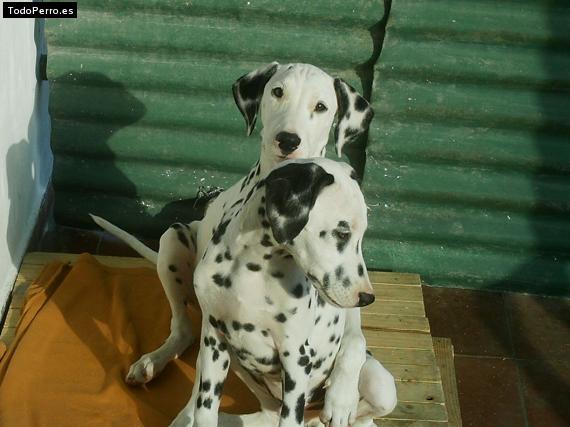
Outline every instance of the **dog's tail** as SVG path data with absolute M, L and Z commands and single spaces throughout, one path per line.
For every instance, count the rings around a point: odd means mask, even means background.
M 157 263 L 158 253 L 145 245 L 142 242 L 132 235 L 104 219 L 95 215 L 89 214 L 95 223 L 108 232 L 112 234 L 125 242 L 133 249 L 145 258 L 156 265 Z

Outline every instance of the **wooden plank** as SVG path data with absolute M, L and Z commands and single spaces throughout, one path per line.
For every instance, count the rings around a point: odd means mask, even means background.
M 406 402 L 421 403 L 439 403 L 441 404 L 445 403 L 445 398 L 441 382 L 435 382 L 397 381 L 396 384 L 398 399 L 400 403 Z
M 388 419 L 382 418 L 377 421 L 377 424 L 382 427 L 446 427 L 450 425 L 446 422 L 431 421 L 417 420 L 398 420 Z
M 397 285 L 380 283 L 378 284 L 373 284 L 373 286 L 376 298 L 382 300 L 418 301 L 423 302 L 423 295 L 421 287 L 417 286 L 401 285 Z
M 387 348 L 412 349 L 421 349 L 433 351 L 432 337 L 428 334 L 411 332 L 389 331 L 373 330 L 366 330 L 364 333 L 368 347 Z
M 427 318 L 418 316 L 404 316 L 380 314 L 379 313 L 361 312 L 362 329 L 386 329 L 402 331 L 413 331 L 426 333 L 430 332 L 429 322 L 428 322 Z
M 439 369 L 434 365 L 415 365 L 399 363 L 387 363 L 382 361 L 383 366 L 392 374 L 397 381 L 406 382 L 404 381 L 427 382 L 441 382 Z
M 440 338 L 434 337 L 433 340 L 435 357 L 439 367 L 445 400 L 448 414 L 450 427 L 462 427 L 462 423 L 460 409 L 456 378 L 454 364 L 454 354 L 451 339 L 447 338 Z
M 369 347 L 370 352 L 382 363 L 390 364 L 389 363 L 397 364 L 414 365 L 435 366 L 435 356 L 432 349 L 426 350 L 410 349 L 388 348 L 383 348 Z
M 31 284 L 33 280 L 28 280 L 24 281 L 17 282 L 12 292 L 11 298 L 10 309 L 22 309 L 24 305 L 26 296 L 27 289 Z
M 4 323 L 4 327 L 16 327 L 21 317 L 22 312 L 22 308 L 10 306 L 9 310 L 7 312 L 6 317 Z
M 398 301 L 384 300 L 377 298 L 375 302 L 372 304 L 363 308 L 362 312 L 383 314 L 387 314 L 405 316 L 412 316 L 425 317 L 425 313 L 423 301 Z
M 0 341 L 2 341 L 8 346 L 11 344 L 15 336 L 15 332 L 16 328 L 14 327 L 9 327 L 5 326 L 0 334 Z
M 370 279 L 372 283 L 398 284 L 403 285 L 417 286 L 421 286 L 421 280 L 419 274 L 405 273 L 383 272 L 370 271 L 368 274 Z
M 399 402 L 393 412 L 383 419 L 404 420 L 414 420 L 433 421 L 448 422 L 448 418 L 446 409 L 444 404 L 430 403 Z

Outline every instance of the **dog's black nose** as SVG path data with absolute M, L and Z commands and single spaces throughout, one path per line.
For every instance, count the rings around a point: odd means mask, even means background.
M 363 307 L 368 305 L 374 302 L 375 298 L 375 295 L 373 294 L 361 292 L 359 294 L 359 300 L 357 306 L 359 307 Z
M 276 135 L 275 140 L 278 141 L 278 145 L 281 150 L 283 154 L 287 154 L 291 153 L 296 150 L 299 145 L 301 141 L 300 137 L 296 134 L 287 132 L 280 132 Z

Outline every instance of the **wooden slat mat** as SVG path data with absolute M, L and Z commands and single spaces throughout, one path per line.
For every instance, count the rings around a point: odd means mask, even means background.
M 380 426 L 409 427 L 440 427 L 458 424 L 449 419 L 445 401 L 446 397 L 456 399 L 456 393 L 445 393 L 427 318 L 425 314 L 420 277 L 414 274 L 370 272 L 369 275 L 376 291 L 376 302 L 362 310 L 362 323 L 369 349 L 386 367 L 396 377 L 399 404 L 392 414 L 378 421 Z M 12 295 L 11 303 L 0 337 L 7 345 L 11 344 L 24 301 L 26 291 L 31 282 L 38 276 L 45 264 L 55 260 L 73 262 L 79 255 L 60 253 L 38 253 L 27 254 L 20 270 Z M 154 267 L 149 261 L 139 258 L 96 256 L 97 260 L 105 265 L 119 267 Z M 455 400 L 450 407 L 458 409 L 458 404 Z

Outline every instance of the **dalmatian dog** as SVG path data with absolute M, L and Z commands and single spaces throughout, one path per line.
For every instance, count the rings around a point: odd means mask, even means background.
M 359 308 L 374 302 L 373 290 L 366 273 L 361 246 L 367 223 L 366 205 L 351 167 L 328 159 L 286 160 L 256 183 L 244 198 L 227 208 L 223 199 L 215 199 L 202 222 L 209 227 L 199 227 L 197 241 L 199 261 L 194 272 L 194 288 L 202 312 L 201 343 L 197 363 L 197 374 L 190 401 L 172 424 L 176 426 L 218 426 L 218 410 L 224 382 L 231 362 L 241 367 L 241 377 L 253 390 L 264 389 L 259 393 L 262 412 L 246 416 L 224 416 L 221 425 L 264 426 L 305 426 L 304 410 L 308 403 L 320 399 L 327 381 L 336 382 L 335 376 L 345 376 L 339 382 L 350 386 L 334 392 L 347 397 L 352 407 L 336 419 L 329 418 L 337 408 L 325 405 L 321 420 L 334 426 L 371 426 L 373 417 L 388 414 L 397 403 L 393 377 L 366 351 L 362 333 L 345 329 L 349 319 L 359 323 Z M 370 375 L 381 384 L 379 388 L 370 384 Z
M 263 123 L 260 159 L 242 180 L 218 196 L 208 210 L 210 220 L 170 226 L 160 239 L 160 249 L 158 254 L 145 246 L 130 234 L 99 217 L 92 218 L 104 229 L 124 240 L 142 255 L 157 265 L 157 270 L 172 311 L 171 332 L 164 344 L 154 351 L 144 355 L 130 367 L 126 380 L 129 384 L 143 384 L 155 378 L 169 361 L 179 356 L 194 341 L 185 305 L 197 301 L 191 283 L 199 249 L 204 247 L 209 239 L 218 240 L 214 227 L 229 209 L 233 209 L 248 198 L 273 167 L 284 160 L 324 156 L 329 133 L 336 116 L 335 139 L 336 151 L 340 155 L 344 144 L 355 139 L 367 130 L 373 114 L 366 100 L 341 79 L 335 79 L 316 67 L 306 64 L 270 64 L 240 77 L 233 86 L 234 99 L 245 120 L 248 136 L 253 130 L 259 114 Z M 348 316 L 335 365 L 325 395 L 325 404 L 321 417 L 326 424 L 343 425 L 341 421 L 355 412 L 358 388 L 352 372 L 341 367 L 352 366 L 351 361 L 364 355 L 364 339 L 360 330 L 360 316 L 356 315 Z M 381 386 L 381 376 L 374 377 L 372 369 L 367 383 L 369 388 L 379 390 Z M 221 262 L 233 257 L 229 251 L 216 258 Z

